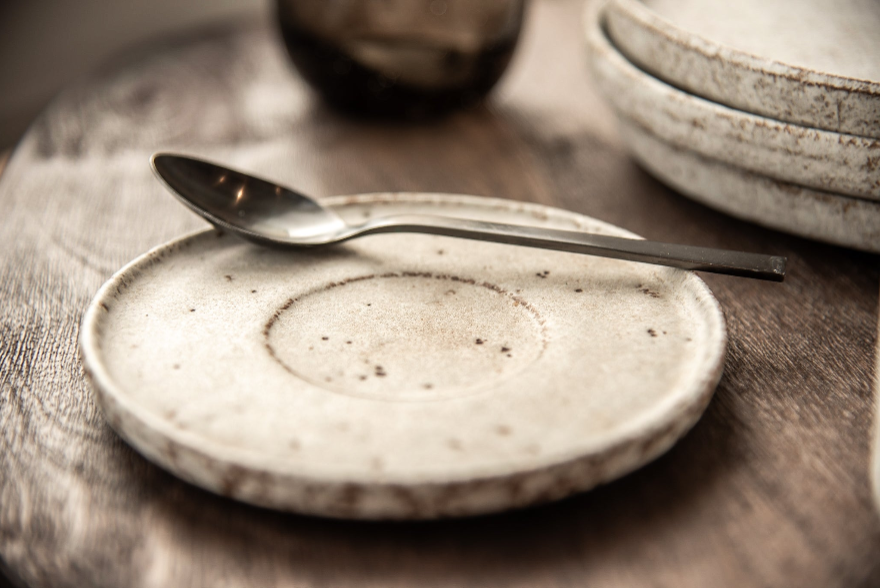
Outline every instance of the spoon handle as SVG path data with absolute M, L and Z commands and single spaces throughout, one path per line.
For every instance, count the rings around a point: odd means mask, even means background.
M 349 237 L 381 233 L 410 232 L 440 235 L 600 256 L 617 259 L 662 265 L 688 270 L 695 270 L 783 282 L 785 273 L 786 257 L 774 256 L 610 236 L 590 233 L 505 224 L 437 216 L 402 215 L 379 218 L 359 226 Z

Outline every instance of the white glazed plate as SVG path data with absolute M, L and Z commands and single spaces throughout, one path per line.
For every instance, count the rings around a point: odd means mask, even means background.
M 593 257 L 425 235 L 380 235 L 329 248 L 285 252 L 258 247 L 209 229 L 160 246 L 123 268 L 99 291 L 85 316 L 81 340 L 83 360 L 104 413 L 115 430 L 148 459 L 203 488 L 254 504 L 312 514 L 351 518 L 429 518 L 485 513 L 559 498 L 623 475 L 663 453 L 694 424 L 704 410 L 720 377 L 726 346 L 724 321 L 716 300 L 695 273 Z M 326 200 L 348 219 L 359 220 L 373 213 L 430 213 L 632 236 L 623 230 L 574 213 L 504 200 L 446 195 L 380 194 Z
M 813 190 L 755 174 L 703 157 L 696 153 L 667 144 L 636 124 L 620 118 L 621 135 L 636 159 L 653 175 L 671 187 L 692 198 L 733 216 L 771 228 L 832 244 L 880 253 L 880 203 Z
M 614 0 L 608 7 L 608 31 L 613 42 L 633 62 L 654 75 L 692 93 L 735 108 L 800 125 L 849 134 L 880 138 L 880 19 L 880 4 L 873 0 L 777 0 L 770 2 L 761 0 Z
M 644 72 L 628 61 L 609 41 L 603 29 L 604 11 L 588 10 L 586 16 L 586 31 L 594 76 L 601 91 L 619 114 L 637 123 L 668 143 L 752 172 L 800 185 L 837 193 L 876 200 L 880 199 L 880 140 L 813 129 L 782 122 L 736 110 L 684 92 Z

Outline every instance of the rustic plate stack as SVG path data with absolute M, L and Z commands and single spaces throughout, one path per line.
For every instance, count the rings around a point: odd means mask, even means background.
M 739 0 L 611 0 L 587 12 L 586 29 L 594 78 L 618 116 L 622 135 L 637 161 L 658 179 L 686 195 L 722 211 L 759 224 L 817 240 L 880 253 L 880 33 L 880 3 L 873 0 L 843 0 L 834 3 L 796 0 Z

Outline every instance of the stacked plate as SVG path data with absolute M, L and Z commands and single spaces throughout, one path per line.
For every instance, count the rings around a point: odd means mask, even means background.
M 880 253 L 880 81 L 880 58 L 880 3 L 875 0 L 846 0 L 833 3 L 797 0 L 769 2 L 762 0 L 611 0 L 587 12 L 587 36 L 595 81 L 619 117 L 622 136 L 638 161 L 654 176 L 686 195 L 742 219 L 817 240 Z

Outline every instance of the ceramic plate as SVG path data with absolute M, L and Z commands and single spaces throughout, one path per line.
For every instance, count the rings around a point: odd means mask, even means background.
M 607 39 L 595 9 L 587 12 L 586 25 L 594 75 L 600 89 L 618 113 L 638 123 L 666 142 L 746 170 L 788 182 L 833 192 L 876 200 L 880 199 L 880 140 L 817 130 L 753 115 L 700 98 L 677 89 L 635 67 Z
M 608 32 L 618 48 L 632 61 L 654 75 L 688 91 L 720 103 L 779 120 L 842 133 L 880 138 L 880 4 L 874 0 L 840 0 L 830 3 L 825 0 L 738 0 L 614 0 L 608 8 Z
M 830 243 L 880 254 L 880 203 L 813 190 L 747 172 L 665 143 L 637 124 L 620 119 L 621 134 L 634 156 L 650 173 L 671 187 L 707 205 L 742 219 L 797 235 Z
M 661 454 L 699 419 L 720 376 L 726 345 L 724 322 L 716 300 L 696 274 L 667 268 L 570 254 L 425 235 L 380 235 L 322 249 L 284 252 L 257 247 L 211 229 L 158 247 L 124 268 L 101 289 L 85 315 L 81 341 L 84 363 L 106 417 L 118 433 L 149 459 L 185 479 L 218 493 L 263 506 L 327 516 L 357 518 L 427 518 L 484 513 L 559 498 L 620 476 Z M 375 213 L 429 213 L 633 236 L 594 219 L 545 207 L 477 197 L 379 194 L 327 200 L 345 217 L 356 221 Z

